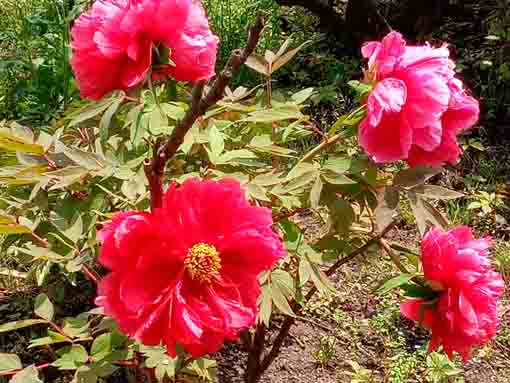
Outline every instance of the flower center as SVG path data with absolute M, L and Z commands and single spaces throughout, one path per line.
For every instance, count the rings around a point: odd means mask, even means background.
M 213 278 L 217 276 L 221 267 L 221 259 L 218 252 L 214 246 L 204 243 L 198 243 L 189 248 L 184 264 L 191 278 L 200 282 L 210 283 Z

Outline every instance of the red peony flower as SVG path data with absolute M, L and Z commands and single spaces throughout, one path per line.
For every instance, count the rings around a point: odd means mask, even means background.
M 272 229 L 271 209 L 250 206 L 238 182 L 230 180 L 206 181 L 191 179 L 179 186 L 171 185 L 164 198 L 163 207 L 153 213 L 135 212 L 119 213 L 98 233 L 102 244 L 99 261 L 112 272 L 100 282 L 97 304 L 104 307 L 106 314 L 114 318 L 122 331 L 147 345 L 165 344 L 169 353 L 174 356 L 177 343 L 195 357 L 219 350 L 225 339 L 237 340 L 240 332 L 255 324 L 257 317 L 257 300 L 260 293 L 258 274 L 271 268 L 284 254 L 281 240 Z
M 210 30 L 203 8 L 198 0 L 96 0 L 90 9 L 77 19 L 72 30 L 72 41 L 73 55 L 71 62 L 82 96 L 88 98 L 97 99 L 114 90 L 127 90 L 139 84 L 145 80 L 153 63 L 153 54 L 160 43 L 170 49 L 170 60 L 177 65 L 169 70 L 167 66 L 156 69 L 166 75 L 170 74 L 180 81 L 195 81 L 208 79 L 214 75 L 214 70 L 218 39 Z
M 498 325 L 497 304 L 504 290 L 504 283 L 500 275 L 492 269 L 488 257 L 488 249 L 492 243 L 489 238 L 475 239 L 469 227 L 462 226 L 445 232 L 438 228 L 432 228 L 423 239 L 421 252 L 424 274 L 432 289 L 438 292 L 437 300 L 427 302 L 422 299 L 410 299 L 401 304 L 401 313 L 409 319 L 422 322 L 424 326 L 431 329 L 432 337 L 428 351 L 434 351 L 441 345 L 452 359 L 453 352 L 459 353 L 465 361 L 469 360 L 471 348 L 487 343 L 495 335 Z
M 449 58 L 449 51 L 446 46 L 434 48 L 428 45 L 422 46 L 407 46 L 400 33 L 391 32 L 380 42 L 369 42 L 362 47 L 362 55 L 369 59 L 368 77 L 375 85 L 367 100 L 367 116 L 359 126 L 359 143 L 375 162 L 384 163 L 405 159 L 412 166 L 422 165 L 435 166 L 457 162 L 461 151 L 456 138 L 461 131 L 472 127 L 479 118 L 479 106 L 478 101 L 467 95 L 460 80 L 454 77 L 454 64 Z

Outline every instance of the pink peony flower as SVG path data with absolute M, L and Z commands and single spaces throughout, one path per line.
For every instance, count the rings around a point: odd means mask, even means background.
M 466 94 L 461 81 L 454 77 L 454 63 L 450 60 L 448 47 L 433 48 L 429 45 L 421 46 L 407 46 L 400 33 L 391 32 L 380 42 L 369 42 L 362 47 L 362 55 L 369 59 L 368 77 L 375 80 L 375 85 L 367 100 L 367 116 L 361 123 L 359 129 L 359 143 L 375 162 L 384 163 L 407 159 L 409 165 L 440 166 L 447 162 L 456 163 L 461 152 L 456 137 L 461 131 L 472 127 L 479 118 L 479 106 L 477 101 Z
M 158 45 L 162 44 L 170 49 L 172 62 L 176 64 L 171 70 L 166 69 L 164 75 L 170 74 L 181 81 L 195 81 L 207 79 L 213 76 L 218 42 L 218 38 L 211 32 L 202 7 L 198 0 L 97 0 L 88 11 L 82 14 L 76 21 L 72 30 L 72 43 L 73 55 L 71 62 L 82 96 L 88 98 L 97 99 L 114 90 L 127 90 L 139 84 L 145 80 L 153 63 L 153 53 Z
M 421 321 L 424 326 L 431 329 L 432 337 L 428 351 L 434 351 L 441 345 L 452 359 L 454 351 L 459 353 L 465 361 L 469 360 L 471 349 L 489 342 L 496 332 L 498 325 L 497 304 L 504 290 L 504 283 L 500 275 L 492 269 L 488 257 L 488 249 L 492 243 L 489 238 L 475 239 L 470 229 L 464 225 L 445 232 L 439 228 L 432 228 L 423 239 L 421 252 L 424 274 L 431 287 L 438 292 L 438 299 L 430 302 L 420 299 L 410 299 L 401 304 L 401 314 L 414 321 Z
M 174 356 L 177 343 L 195 357 L 218 350 L 226 339 L 237 340 L 240 332 L 254 324 L 257 318 L 257 301 L 260 291 L 258 275 L 269 268 L 284 255 L 282 242 L 272 228 L 271 209 L 251 206 L 239 184 L 232 180 L 202 181 L 193 178 L 179 186 L 171 185 L 164 198 L 163 207 L 152 213 L 134 211 L 117 214 L 100 232 L 98 236 L 102 243 L 100 262 L 112 271 L 100 283 L 97 304 L 104 307 L 106 314 L 114 318 L 122 331 L 147 345 L 165 344 L 169 353 Z

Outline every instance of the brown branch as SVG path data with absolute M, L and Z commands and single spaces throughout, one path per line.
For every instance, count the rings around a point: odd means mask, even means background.
M 257 378 L 248 383 L 257 382 L 260 377 L 277 357 L 284 342 L 289 333 L 292 326 L 297 319 L 293 317 L 286 317 L 283 323 L 270 351 L 263 359 L 260 364 L 260 368 L 257 372 Z M 393 229 L 397 222 L 395 221 L 387 226 L 376 236 L 369 240 L 366 244 L 355 250 L 348 255 L 340 259 L 331 266 L 329 268 L 325 273 L 328 276 L 333 275 L 341 266 L 362 254 L 373 245 L 379 243 L 381 239 L 385 236 Z M 310 290 L 305 297 L 305 302 L 309 301 L 313 295 L 317 292 L 317 288 L 314 285 Z M 299 315 L 301 311 L 301 307 L 295 300 L 291 305 L 294 312 Z
M 15 369 L 17 370 L 12 370 L 4 371 L 0 372 L 0 377 L 3 376 L 9 376 L 17 374 L 17 373 L 22 371 L 24 369 Z M 38 370 L 41 370 L 47 368 L 51 366 L 51 363 L 44 363 L 46 364 L 42 364 L 34 367 Z
M 205 96 L 202 94 L 206 83 L 202 82 L 196 83 L 192 91 L 191 105 L 182 120 L 178 122 L 171 135 L 165 139 L 159 140 L 155 145 L 153 158 L 145 164 L 144 170 L 149 182 L 149 186 L 151 194 L 151 208 L 154 209 L 161 206 L 163 195 L 163 179 L 165 168 L 167 163 L 175 154 L 184 140 L 185 135 L 197 120 L 205 114 L 208 109 L 223 98 L 225 89 L 230 83 L 233 77 L 257 47 L 264 25 L 264 19 L 259 15 L 250 30 L 247 45 L 244 49 L 238 49 L 233 51 L 227 63 L 224 68 L 217 76 L 212 86 Z

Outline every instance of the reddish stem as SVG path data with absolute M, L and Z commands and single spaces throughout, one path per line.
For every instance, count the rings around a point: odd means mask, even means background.
M 82 265 L 82 270 L 83 272 L 87 277 L 89 279 L 97 285 L 99 284 L 100 278 L 99 276 L 85 265 Z
M 4 371 L 0 372 L 0 376 L 9 376 L 14 375 L 19 372 L 23 370 L 24 369 L 15 369 L 17 370 Z M 40 370 L 51 366 L 51 363 L 46 363 L 34 367 L 37 369 Z

